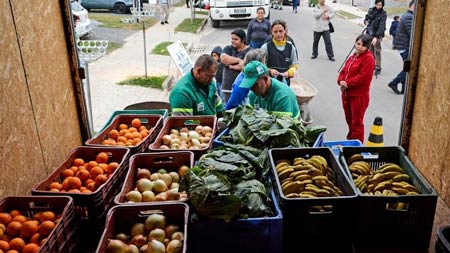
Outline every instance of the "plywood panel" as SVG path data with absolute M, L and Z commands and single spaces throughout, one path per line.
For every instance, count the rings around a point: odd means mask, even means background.
M 31 101 L 33 107 L 44 159 L 49 173 L 64 160 L 68 152 L 75 147 L 81 145 L 81 137 L 72 80 L 61 12 L 61 1 L 54 0 L 25 1 L 21 0 L 11 0 L 23 59 L 23 63 L 27 78 Z M 33 9 L 30 13 L 30 3 Z
M 450 96 L 450 73 L 449 69 L 450 57 L 450 34 L 447 26 L 448 22 L 446 15 L 442 15 L 442 10 L 450 10 L 450 2 L 446 0 L 427 1 L 424 26 L 418 78 L 409 150 L 409 155 L 417 167 L 431 183 L 438 192 L 448 206 L 450 206 L 450 147 L 449 143 L 450 137 Z
M 43 157 L 41 151 L 29 95 L 25 75 L 22 66 L 21 57 L 9 1 L 5 0 L 0 0 L 0 83 L 1 87 L 0 92 L 0 134 L 1 138 L 0 151 L 0 199 L 12 195 L 24 194 L 29 193 L 34 183 L 36 178 L 46 173 Z

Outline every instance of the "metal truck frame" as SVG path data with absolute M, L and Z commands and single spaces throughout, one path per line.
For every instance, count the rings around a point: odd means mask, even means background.
M 249 20 L 253 19 L 257 17 L 257 9 L 262 6 L 265 10 L 265 18 L 269 19 L 270 15 L 270 0 L 210 0 L 210 17 L 212 22 L 212 26 L 216 28 L 220 27 L 220 21 L 225 20 L 229 21 L 240 20 Z

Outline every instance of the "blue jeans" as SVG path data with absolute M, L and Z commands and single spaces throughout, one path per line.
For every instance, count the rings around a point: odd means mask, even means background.
M 250 45 L 249 46 L 254 49 L 258 49 L 261 48 L 261 47 L 264 43 L 264 41 L 250 41 Z
M 404 87 L 406 80 L 406 72 L 403 71 L 403 68 L 400 73 L 395 77 L 391 83 L 395 84 L 393 85 L 398 85 L 396 84 L 401 83 L 402 85 L 401 91 L 405 90 L 404 89 Z M 400 53 L 400 55 L 402 58 L 403 62 L 405 62 L 408 56 L 409 52 L 409 50 L 403 51 L 405 52 Z

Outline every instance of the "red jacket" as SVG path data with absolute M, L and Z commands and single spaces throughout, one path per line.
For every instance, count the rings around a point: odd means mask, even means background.
M 346 96 L 369 96 L 369 91 L 374 69 L 375 63 L 374 57 L 368 49 L 366 52 L 360 55 L 356 53 L 349 57 L 346 62 L 345 65 L 340 72 L 337 80 L 338 86 L 340 81 L 346 81 L 348 88 L 346 91 Z

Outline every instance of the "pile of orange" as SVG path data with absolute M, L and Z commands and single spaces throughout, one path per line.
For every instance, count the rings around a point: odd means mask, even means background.
M 86 162 L 83 158 L 75 158 L 69 168 L 62 170 L 61 175 L 61 181 L 52 182 L 49 186 L 49 191 L 56 192 L 83 193 L 92 193 L 108 180 L 108 179 L 120 165 L 116 162 L 109 162 L 109 155 L 105 152 L 101 152 L 96 155 L 96 160 Z
M 139 118 L 135 118 L 131 121 L 131 125 L 124 124 L 120 124 L 118 129 L 113 129 L 108 132 L 107 139 L 103 140 L 102 145 L 119 146 L 135 146 L 139 144 L 143 139 L 149 135 L 153 128 L 149 129 L 144 125 L 143 126 Z
M 0 212 L 0 252 L 9 253 L 34 253 L 38 252 L 40 247 L 46 242 L 48 236 L 56 226 L 60 219 L 60 214 L 56 215 L 53 211 L 42 211 L 35 214 L 31 217 L 26 217 L 20 210 L 13 210 L 9 212 Z

